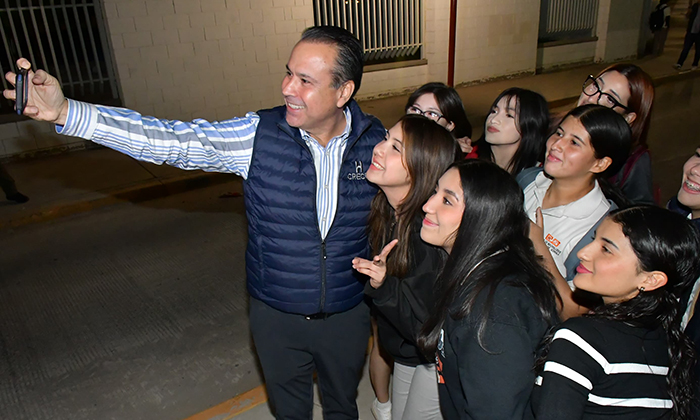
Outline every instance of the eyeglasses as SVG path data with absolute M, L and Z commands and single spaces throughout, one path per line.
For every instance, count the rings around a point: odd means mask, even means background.
M 597 103 L 602 106 L 612 109 L 619 107 L 626 111 L 629 111 L 628 107 L 622 104 L 615 98 L 611 95 L 607 93 L 602 92 L 598 84 L 596 79 L 590 74 L 583 85 L 583 93 L 590 97 L 598 95 L 598 99 Z
M 424 111 L 414 105 L 409 107 L 408 106 L 407 113 L 410 114 L 415 114 L 422 115 L 432 120 L 437 122 L 438 121 L 442 118 L 446 118 L 444 116 L 437 112 L 428 110 Z

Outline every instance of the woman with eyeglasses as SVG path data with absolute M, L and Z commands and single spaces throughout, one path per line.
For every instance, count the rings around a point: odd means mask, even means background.
M 596 104 L 612 109 L 623 116 L 631 128 L 633 144 L 630 155 L 621 169 L 609 179 L 610 183 L 621 191 L 625 198 L 634 203 L 643 204 L 655 204 L 654 188 L 652 183 L 651 160 L 647 143 L 647 138 L 655 93 L 652 78 L 635 64 L 616 64 L 604 69 L 597 77 L 589 76 L 585 82 L 577 105 Z
M 696 230 L 686 218 L 657 207 L 637 206 L 611 213 L 597 229 L 594 241 L 579 251 L 580 262 L 574 282 L 576 287 L 602 296 L 602 303 L 590 313 L 564 322 L 546 342 L 533 397 L 533 407 L 537 420 L 572 419 L 592 420 L 597 419 L 690 419 L 690 408 L 697 398 L 693 393 L 691 374 L 695 359 L 690 341 L 681 330 L 680 321 L 683 312 L 678 299 L 700 274 L 700 261 L 697 257 L 700 241 Z
M 478 158 L 493 162 L 516 177 L 523 169 L 536 166 L 541 160 L 544 154 L 544 146 L 548 131 L 550 116 L 547 102 L 541 94 L 528 90 L 515 87 L 505 90 L 496 98 L 486 119 L 484 133 L 479 142 Z
M 459 144 L 461 151 L 467 155 L 475 153 L 476 145 L 471 145 L 472 127 L 466 115 L 462 101 L 455 89 L 439 82 L 430 82 L 418 88 L 409 98 L 404 110 L 408 114 L 419 114 L 433 120 L 450 131 Z

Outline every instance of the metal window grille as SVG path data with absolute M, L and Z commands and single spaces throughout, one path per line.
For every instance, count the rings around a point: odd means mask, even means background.
M 329 25 L 342 27 L 357 36 L 364 48 L 364 58 L 365 64 L 373 64 L 420 59 L 423 39 L 422 20 L 423 0 L 313 0 L 315 25 Z
M 596 27 L 599 4 L 598 0 L 541 0 L 540 19 L 539 42 L 547 42 L 574 39 L 586 38 L 595 36 Z
M 30 60 L 34 69 L 41 68 L 52 74 L 60 81 L 66 95 L 74 98 L 118 105 L 118 90 L 105 30 L 100 0 L 6 0 L 0 6 L 0 42 L 4 53 L 0 52 L 0 68 L 3 74 L 11 70 L 16 71 L 16 59 L 23 56 Z M 13 113 L 13 103 L 2 100 L 0 104 L 0 115 Z M 7 89 L 10 85 L 3 79 L 3 88 Z

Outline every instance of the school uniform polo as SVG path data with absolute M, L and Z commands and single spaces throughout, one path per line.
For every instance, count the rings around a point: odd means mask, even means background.
M 595 181 L 594 188 L 582 198 L 571 203 L 565 205 L 547 209 L 542 209 L 544 229 L 544 240 L 551 254 L 562 277 L 567 278 L 565 262 L 571 251 L 589 230 L 608 212 L 610 205 L 603 193 L 597 181 Z M 524 202 L 526 213 L 534 223 L 536 219 L 536 210 L 541 207 L 546 193 L 552 183 L 551 179 L 545 176 L 543 171 L 537 175 L 534 181 L 524 189 Z

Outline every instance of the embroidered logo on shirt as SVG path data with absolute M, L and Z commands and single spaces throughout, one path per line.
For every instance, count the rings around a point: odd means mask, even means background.
M 354 162 L 355 166 L 355 172 L 353 173 L 348 173 L 347 177 L 349 181 L 356 180 L 365 180 L 365 173 L 363 169 L 363 166 L 362 161 L 356 161 Z

